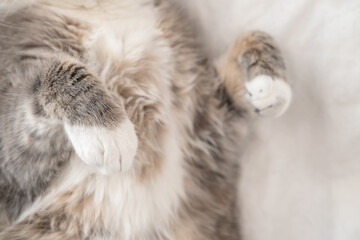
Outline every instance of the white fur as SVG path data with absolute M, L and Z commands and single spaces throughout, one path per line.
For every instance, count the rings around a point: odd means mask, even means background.
M 176 210 L 185 194 L 183 181 L 185 173 L 182 164 L 182 151 L 183 141 L 180 127 L 182 123 L 177 122 L 175 115 L 171 110 L 170 85 L 167 79 L 169 75 L 167 68 L 158 68 L 165 64 L 171 53 L 166 45 L 158 44 L 158 40 L 154 41 L 158 33 L 152 1 L 134 0 L 111 1 L 96 1 L 99 6 L 93 10 L 92 18 L 98 30 L 84 43 L 92 50 L 90 58 L 94 59 L 94 68 L 97 59 L 102 59 L 135 60 L 145 53 L 154 56 L 154 78 L 159 80 L 160 90 L 154 88 L 154 96 L 162 96 L 170 101 L 163 103 L 167 116 L 165 121 L 167 130 L 159 147 L 164 150 L 162 153 L 163 165 L 149 180 L 142 182 L 138 180 L 133 169 L 120 174 L 105 175 L 97 173 L 93 168 L 84 162 L 95 165 L 102 165 L 106 172 L 118 167 L 116 160 L 119 155 L 132 156 L 132 153 L 125 154 L 126 148 L 129 144 L 127 140 L 135 141 L 130 125 L 122 125 L 114 132 L 104 129 L 90 129 L 82 127 L 72 127 L 66 126 L 66 130 L 78 154 L 72 157 L 68 166 L 54 184 L 50 193 L 45 197 L 39 200 L 27 211 L 23 214 L 20 220 L 44 207 L 52 203 L 58 194 L 72 188 L 80 183 L 86 188 L 86 193 L 93 196 L 94 208 L 88 214 L 93 217 L 101 216 L 108 228 L 117 231 L 115 239 L 148 239 L 154 230 L 158 233 L 171 239 L 167 230 L 173 214 Z M 77 13 L 70 0 L 54 2 L 56 1 L 38 0 L 52 5 L 64 4 L 70 7 L 63 11 Z M 110 167 L 101 163 L 95 156 L 101 156 L 102 148 L 109 152 Z M 104 79 L 108 74 L 108 64 L 99 67 L 99 76 Z M 134 159 L 135 163 L 138 157 L 147 156 L 138 152 Z M 91 0 L 86 2 L 86 6 L 92 6 Z M 87 9 L 87 19 L 91 9 Z M 98 34 L 104 30 L 107 34 Z M 80 9 L 78 16 L 82 17 Z M 134 148 L 134 142 L 130 147 Z
M 102 212 L 106 217 L 105 221 L 119 231 L 118 233 L 119 239 L 132 239 L 135 235 L 142 236 L 140 239 L 146 239 L 146 235 L 154 229 L 166 235 L 166 228 L 171 219 L 172 214 L 176 209 L 179 204 L 180 200 L 184 195 L 183 182 L 183 178 L 184 172 L 181 164 L 182 160 L 182 156 L 180 148 L 181 144 L 181 138 L 175 122 L 169 125 L 169 130 L 163 142 L 162 147 L 166 151 L 163 153 L 164 165 L 160 171 L 150 181 L 143 183 L 138 183 L 131 174 L 126 174 L 122 176 L 117 176 L 106 178 L 99 176 L 96 180 L 96 184 L 95 195 L 102 208 Z M 164 229 L 157 229 L 160 225 Z
M 163 104 L 168 114 L 167 121 L 167 131 L 160 147 L 164 150 L 161 157 L 164 161 L 164 165 L 149 181 L 139 182 L 133 170 L 123 174 L 107 176 L 99 175 L 87 183 L 87 192 L 93 192 L 97 212 L 101 213 L 106 224 L 117 232 L 117 239 L 132 239 L 136 236 L 140 239 L 147 239 L 149 234 L 155 230 L 167 236 L 166 228 L 181 199 L 184 195 L 183 182 L 184 174 L 181 150 L 182 142 L 178 127 L 182 124 L 177 123 L 169 107 L 170 101 Z M 169 84 L 166 79 L 169 75 L 166 68 L 157 67 L 169 63 L 165 62 L 169 57 L 168 46 L 158 44 L 157 36 L 159 32 L 156 26 L 156 19 L 152 1 L 142 0 L 125 0 L 121 1 L 104 1 L 103 6 L 108 8 L 93 12 L 97 16 L 95 24 L 98 30 L 94 32 L 92 39 L 86 43 L 91 51 L 91 59 L 105 59 L 121 61 L 125 60 L 135 62 L 146 54 L 157 56 L 154 61 L 154 73 L 159 82 L 160 93 L 158 89 L 152 89 L 153 97 L 158 95 L 168 99 L 169 93 Z M 107 70 L 109 63 L 99 67 L 100 76 L 103 80 L 109 75 Z M 72 169 L 66 177 L 68 179 L 79 179 L 78 173 Z M 164 229 L 155 229 L 160 225 Z M 143 153 L 140 157 L 147 157 Z M 93 65 L 97 69 L 95 61 Z M 120 79 L 113 79 L 119 82 Z M 67 181 L 69 185 L 72 181 Z M 80 164 L 76 165 L 81 168 Z
M 97 167 L 102 174 L 112 174 L 121 171 L 123 172 L 130 169 L 137 150 L 138 141 L 133 124 L 127 118 L 115 129 L 109 129 L 102 127 L 96 127 L 72 126 L 65 123 L 65 130 L 73 146 L 75 151 L 82 161 L 90 165 Z
M 24 212 L 18 221 L 22 221 L 23 219 L 55 201 L 60 192 L 64 192 L 79 184 L 85 180 L 85 192 L 94 196 L 93 201 L 94 205 L 94 209 L 87 209 L 89 216 L 96 217 L 101 216 L 107 227 L 114 230 L 116 239 L 128 240 L 136 238 L 145 239 L 155 231 L 171 239 L 171 233 L 168 232 L 168 227 L 174 213 L 179 205 L 181 199 L 185 198 L 184 183 L 184 170 L 182 164 L 183 155 L 181 150 L 183 143 L 178 121 L 169 114 L 169 119 L 168 130 L 161 144 L 161 148 L 164 149 L 163 155 L 164 163 L 160 171 L 155 174 L 151 181 L 138 182 L 132 170 L 126 172 L 121 174 L 108 175 L 98 174 L 88 165 L 81 161 L 77 155 L 73 156 L 69 164 L 61 176 L 57 179 L 52 188 L 51 192 L 44 197 L 39 199 L 29 210 Z
M 267 75 L 260 75 L 245 83 L 245 86 L 248 92 L 246 97 L 253 106 L 255 108 L 259 110 L 259 114 L 265 116 L 274 116 L 276 117 L 282 115 L 287 109 L 291 101 L 292 94 L 289 86 L 284 80 L 280 79 L 274 79 Z

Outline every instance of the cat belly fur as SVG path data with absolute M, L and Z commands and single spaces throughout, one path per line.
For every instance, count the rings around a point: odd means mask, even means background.
M 92 33 L 84 41 L 85 48 L 91 49 L 88 54 L 89 64 L 111 90 L 116 89 L 119 79 L 111 73 L 114 69 L 114 64 L 121 65 L 123 61 L 141 62 L 144 55 L 150 56 L 149 64 L 154 68 L 152 79 L 155 85 L 161 89 L 158 93 L 158 98 L 162 100 L 162 122 L 165 126 L 163 135 L 159 142 L 153 144 L 155 152 L 159 146 L 162 150 L 160 157 L 164 159 L 158 171 L 145 179 L 141 179 L 136 169 L 123 173 L 107 176 L 103 175 L 84 163 L 74 154 L 69 164 L 57 181 L 50 187 L 51 191 L 44 197 L 40 199 L 27 211 L 20 217 L 19 221 L 32 214 L 46 209 L 50 209 L 60 203 L 59 196 L 68 191 L 72 191 L 72 202 L 80 204 L 84 195 L 89 196 L 90 204 L 84 204 L 80 215 L 84 222 L 83 231 L 85 236 L 87 229 L 86 222 L 92 223 L 100 218 L 106 229 L 114 232 L 114 239 L 128 239 L 149 237 L 154 234 L 168 236 L 167 226 L 171 221 L 184 194 L 183 184 L 184 174 L 181 148 L 183 140 L 179 132 L 180 120 L 174 118 L 171 107 L 171 93 L 169 79 L 169 64 L 166 57 L 172 55 L 166 43 L 157 40 L 159 31 L 156 27 L 156 15 L 151 1 L 105 1 L 93 10 L 87 9 L 87 13 L 93 13 L 90 22 L 93 26 Z M 78 5 L 65 1 L 57 3 L 39 0 L 58 11 L 84 19 L 89 23 L 89 15 L 77 10 Z M 140 146 L 134 162 L 141 162 L 147 155 L 147 151 L 152 151 L 148 146 L 145 150 Z M 82 4 L 91 8 L 96 5 L 95 1 L 86 1 Z M 137 94 L 148 97 L 144 91 L 137 89 Z M 128 105 L 127 108 L 131 117 L 132 106 Z M 134 121 L 135 125 L 140 124 Z

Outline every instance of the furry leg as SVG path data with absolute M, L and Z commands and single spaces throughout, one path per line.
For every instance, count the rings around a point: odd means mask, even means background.
M 137 138 L 134 126 L 128 118 L 123 105 L 122 100 L 112 95 L 102 86 L 100 81 L 88 71 L 86 67 L 75 61 L 66 59 L 62 61 L 55 60 L 48 65 L 45 72 L 40 75 L 35 87 L 35 94 L 38 99 L 39 105 L 46 115 L 59 120 L 65 124 L 65 130 L 73 146 L 75 151 L 84 162 L 97 168 L 104 174 L 109 174 L 127 170 L 131 167 L 137 148 Z
M 266 116 L 279 116 L 283 114 L 289 106 L 291 99 L 291 90 L 286 81 L 285 74 L 285 65 L 281 54 L 274 41 L 268 34 L 261 32 L 251 32 L 238 40 L 216 63 L 216 67 L 225 89 L 229 97 L 236 107 L 242 108 L 246 107 L 243 100 L 245 96 L 248 101 L 253 107 L 258 114 Z

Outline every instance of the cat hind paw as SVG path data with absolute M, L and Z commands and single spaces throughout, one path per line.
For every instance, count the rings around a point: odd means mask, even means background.
M 290 87 L 288 83 L 281 79 L 274 78 L 268 75 L 259 75 L 254 78 L 246 82 L 245 85 L 247 91 L 246 98 L 254 108 L 256 112 L 260 115 L 264 116 L 268 116 L 279 117 L 286 111 L 290 104 L 292 96 L 292 92 Z

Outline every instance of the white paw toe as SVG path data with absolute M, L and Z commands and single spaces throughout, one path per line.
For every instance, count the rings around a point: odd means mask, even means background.
M 65 130 L 73 146 L 75 151 L 82 161 L 97 168 L 102 173 L 106 175 L 126 171 L 130 169 L 137 150 L 138 141 L 133 124 L 128 120 L 126 119 L 115 129 L 110 130 L 103 127 L 90 127 L 65 125 Z
M 280 79 L 274 79 L 267 75 L 260 75 L 245 83 L 246 88 L 248 93 L 246 97 L 259 114 L 265 116 L 274 116 L 276 117 L 282 115 L 287 109 L 291 101 L 291 97 L 292 95 L 290 86 L 284 81 Z

